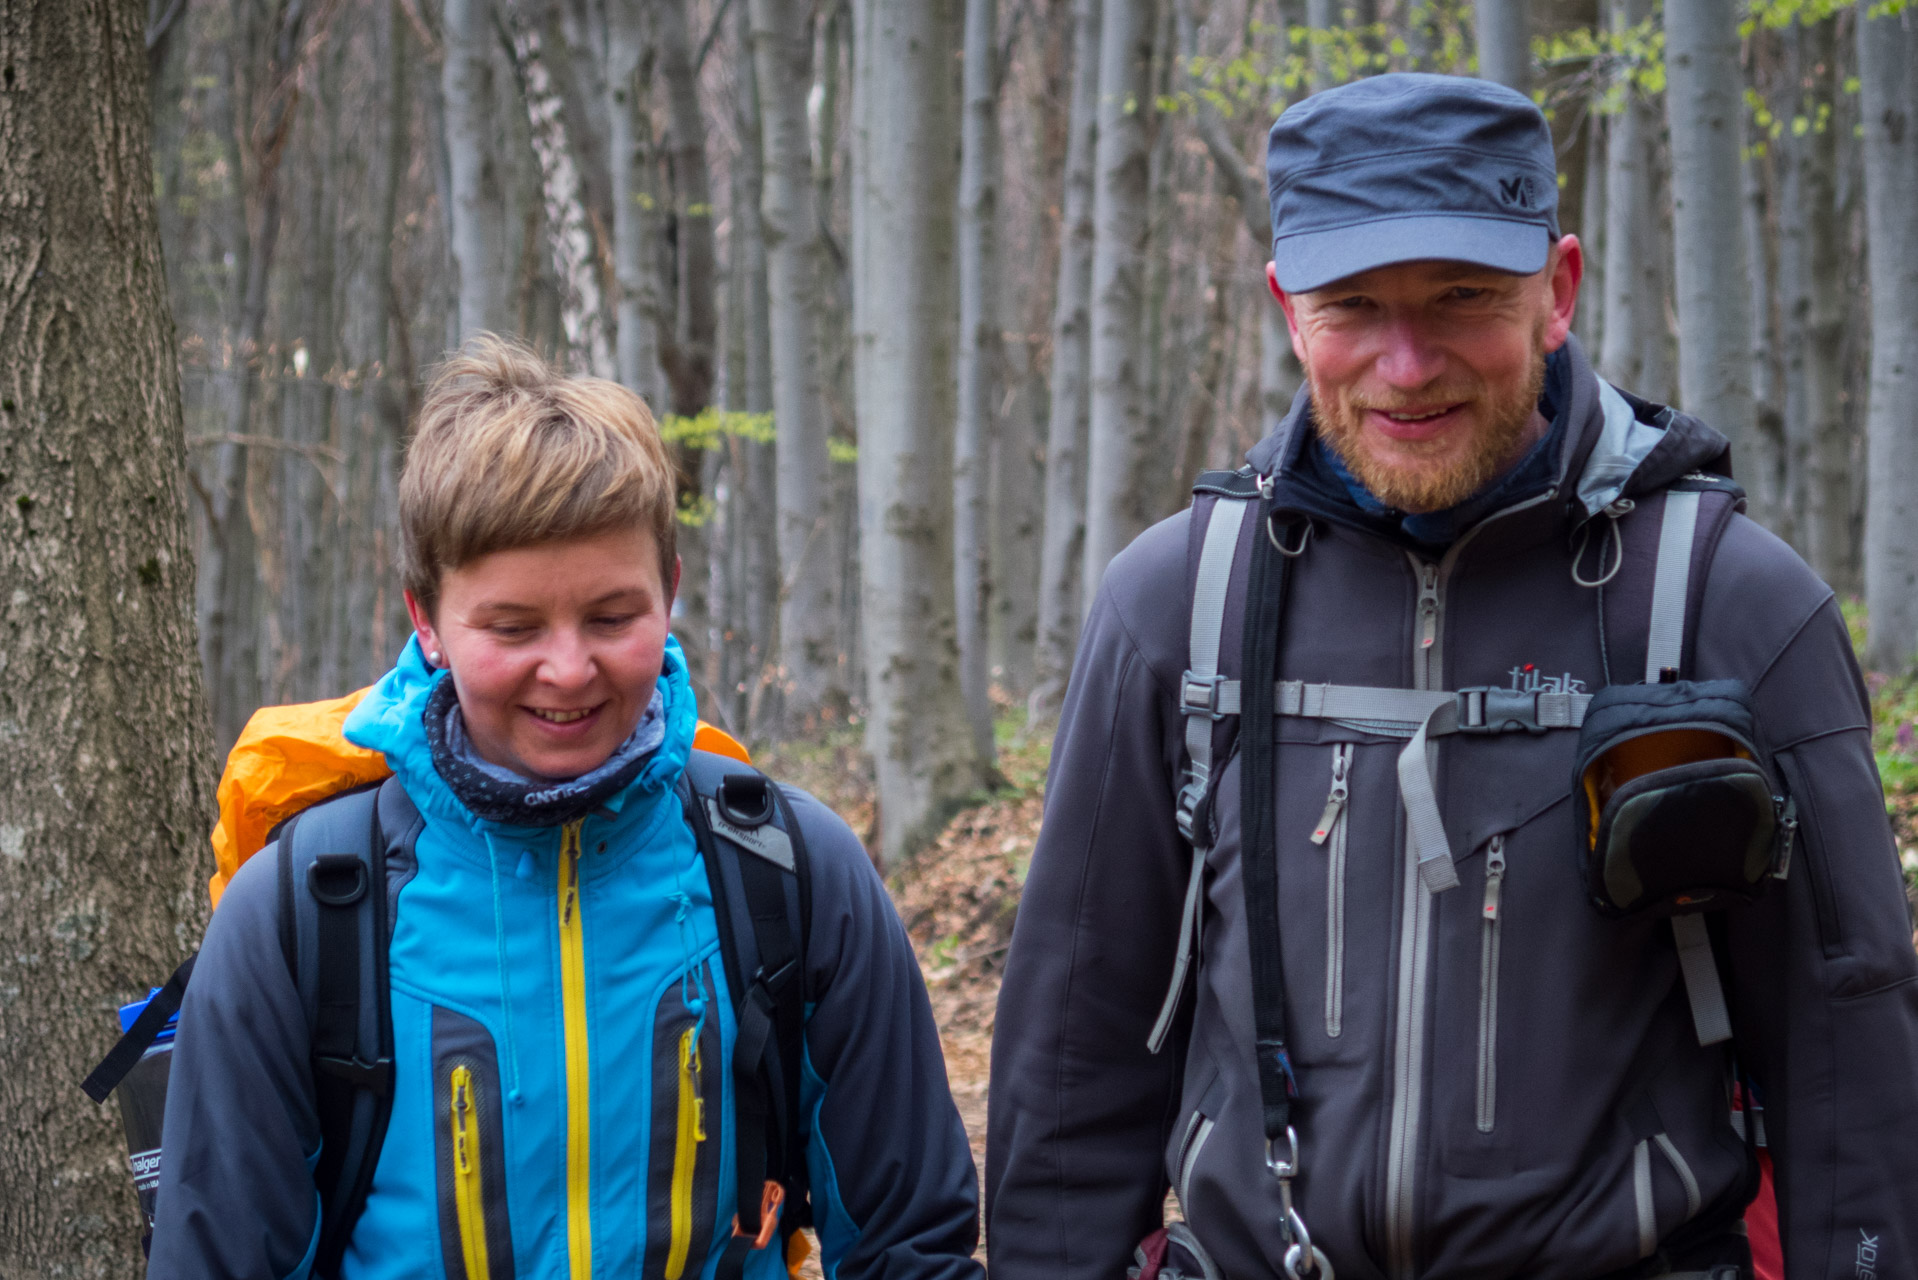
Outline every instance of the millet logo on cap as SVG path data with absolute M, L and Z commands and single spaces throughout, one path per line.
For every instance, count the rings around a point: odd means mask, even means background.
M 1497 191 L 1500 202 L 1506 206 L 1531 211 L 1538 206 L 1535 177 L 1521 173 L 1497 179 Z

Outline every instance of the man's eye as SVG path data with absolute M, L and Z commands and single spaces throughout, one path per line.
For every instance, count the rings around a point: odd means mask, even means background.
M 1361 294 L 1347 297 L 1342 297 L 1334 300 L 1332 306 L 1337 309 L 1349 311 L 1361 309 L 1368 305 L 1370 300 Z
M 1489 296 L 1490 290 L 1482 287 L 1464 286 L 1456 286 L 1451 291 L 1451 297 L 1455 300 L 1469 302 L 1483 300 Z

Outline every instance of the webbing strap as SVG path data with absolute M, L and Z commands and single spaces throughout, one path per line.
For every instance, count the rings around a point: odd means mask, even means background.
M 1282 681 L 1276 683 L 1274 709 L 1276 715 L 1357 723 L 1376 727 L 1380 733 L 1408 735 L 1423 725 L 1429 738 L 1457 733 L 1580 728 L 1592 695 L 1545 690 L 1530 692 L 1479 686 L 1455 691 L 1407 689 Z M 1218 680 L 1216 705 L 1220 715 L 1240 714 L 1243 688 L 1237 680 Z
M 1455 888 L 1459 885 L 1434 787 L 1433 766 L 1427 751 L 1430 723 L 1448 708 L 1435 707 L 1426 723 L 1421 724 L 1399 756 L 1397 766 L 1401 797 L 1407 816 L 1408 838 L 1416 855 L 1420 878 L 1427 891 L 1434 894 Z
M 82 1088 L 95 1103 L 103 1103 L 143 1055 L 172 1016 L 178 1012 L 198 955 L 197 951 L 185 959 L 158 993 L 153 996 L 113 1048 L 82 1083 Z
M 1182 680 L 1180 711 L 1185 718 L 1186 778 L 1178 796 L 1174 819 L 1193 850 L 1181 915 L 1176 957 L 1170 982 L 1147 1043 L 1150 1053 L 1159 1053 L 1172 1026 L 1198 939 L 1203 913 L 1203 875 L 1208 834 L 1199 813 L 1210 785 L 1212 733 L 1215 722 L 1226 714 L 1219 708 L 1217 694 L 1225 682 L 1218 675 L 1218 658 L 1233 561 L 1250 499 L 1220 499 L 1213 507 L 1196 571 L 1189 636 L 1189 667 Z
M 1658 684 L 1663 669 L 1677 669 L 1682 662 L 1686 608 L 1693 543 L 1701 495 L 1696 492 L 1667 491 L 1657 555 L 1650 617 L 1645 682 Z
M 1701 495 L 1690 491 L 1668 491 L 1660 531 L 1650 614 L 1645 681 L 1658 684 L 1666 670 L 1677 671 L 1683 661 L 1684 633 L 1692 555 Z M 1713 1045 L 1731 1039 L 1729 1013 L 1703 916 L 1692 914 L 1672 917 L 1673 935 L 1700 1046 Z

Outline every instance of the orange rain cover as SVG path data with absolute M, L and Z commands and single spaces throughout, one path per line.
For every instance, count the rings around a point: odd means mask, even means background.
M 391 775 L 383 754 L 359 747 L 343 737 L 343 721 L 371 689 L 363 689 L 339 698 L 312 703 L 260 708 L 252 715 L 229 755 L 217 792 L 219 818 L 211 839 L 218 867 L 208 886 L 214 908 L 238 866 L 264 846 L 269 832 L 285 819 L 333 795 Z M 750 763 L 750 755 L 734 737 L 702 721 L 697 726 L 693 747 Z

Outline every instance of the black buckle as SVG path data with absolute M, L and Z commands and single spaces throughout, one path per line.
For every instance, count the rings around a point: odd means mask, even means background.
M 751 985 L 751 991 L 763 991 L 767 997 L 776 997 L 797 970 L 797 958 L 789 960 L 771 975 L 765 973 L 763 966 L 755 972 Z M 771 1008 L 770 999 L 766 1007 L 769 1013 Z
M 761 774 L 729 774 L 722 778 L 714 797 L 721 816 L 734 825 L 746 829 L 756 828 L 768 822 L 773 817 L 773 803 L 769 781 Z
M 1187 716 L 1202 716 L 1215 722 L 1225 718 L 1226 714 L 1219 709 L 1222 689 L 1227 679 L 1218 674 L 1208 678 L 1200 678 L 1188 669 L 1182 677 L 1180 693 L 1180 712 Z
M 342 908 L 352 906 L 364 896 L 370 885 L 370 876 L 365 860 L 356 854 L 320 854 L 309 867 L 307 880 L 310 893 L 322 905 Z
M 1458 690 L 1458 733 L 1470 735 L 1493 735 L 1511 732 L 1524 732 L 1537 735 L 1548 731 L 1538 720 L 1538 697 L 1536 693 L 1488 686 Z
M 392 1078 L 392 1063 L 390 1059 L 379 1059 L 369 1062 L 356 1058 L 342 1058 L 316 1055 L 315 1066 L 323 1073 L 344 1080 L 355 1087 L 383 1094 L 390 1090 Z

